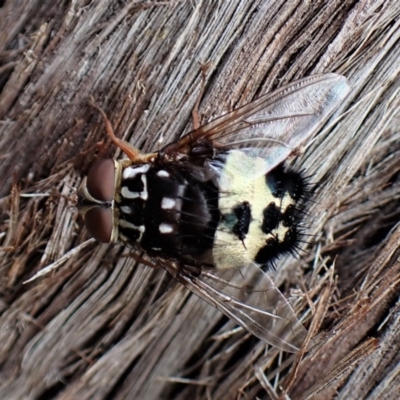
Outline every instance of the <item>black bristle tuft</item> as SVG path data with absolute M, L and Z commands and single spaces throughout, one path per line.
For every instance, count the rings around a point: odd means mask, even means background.
M 273 233 L 280 225 L 287 229 L 285 236 L 283 238 L 275 237 L 269 240 L 263 248 L 261 248 L 256 257 L 255 261 L 261 265 L 264 271 L 276 269 L 276 263 L 283 255 L 290 254 L 296 257 L 302 258 L 300 252 L 305 251 L 301 249 L 300 244 L 310 242 L 303 240 L 305 235 L 303 225 L 304 218 L 309 215 L 307 209 L 308 205 L 313 201 L 312 196 L 314 192 L 314 184 L 312 186 L 310 176 L 304 175 L 304 170 L 298 171 L 285 167 L 284 164 L 280 164 L 266 175 L 266 182 L 269 189 L 274 197 L 282 202 L 288 195 L 292 201 L 283 211 L 278 202 L 274 202 L 267 205 L 264 211 L 264 218 L 262 229 L 263 233 Z

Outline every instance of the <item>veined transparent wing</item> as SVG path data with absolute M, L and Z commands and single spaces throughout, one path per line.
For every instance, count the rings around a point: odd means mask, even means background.
M 184 154 L 190 158 L 191 150 L 207 142 L 214 148 L 222 151 L 235 148 L 259 147 L 263 148 L 257 155 L 266 158 L 271 165 L 275 166 L 281 162 L 316 132 L 329 116 L 340 104 L 350 91 L 350 85 L 345 77 L 337 74 L 330 73 L 310 76 L 285 85 L 273 92 L 266 94 L 243 106 L 206 124 L 184 136 L 179 140 L 166 146 L 160 153 L 167 154 Z
M 307 332 L 296 316 L 292 308 L 287 300 L 275 285 L 271 278 L 254 263 L 238 269 L 204 269 L 199 273 L 191 273 L 190 269 L 180 268 L 167 262 L 162 264 L 176 279 L 194 293 L 229 317 L 255 336 L 273 346 L 288 352 L 297 352 L 305 339 Z

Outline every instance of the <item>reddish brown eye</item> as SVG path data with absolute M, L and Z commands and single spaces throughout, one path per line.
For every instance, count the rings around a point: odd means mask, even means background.
M 97 200 L 102 201 L 112 201 L 114 194 L 114 184 L 115 174 L 114 161 L 111 159 L 104 159 L 95 163 L 90 170 L 87 177 L 86 187 L 91 196 Z
M 87 229 L 92 236 L 98 241 L 102 243 L 109 243 L 111 239 L 112 231 L 113 227 L 112 214 L 112 209 L 110 208 L 95 207 L 90 209 L 85 213 L 84 218 L 85 224 Z

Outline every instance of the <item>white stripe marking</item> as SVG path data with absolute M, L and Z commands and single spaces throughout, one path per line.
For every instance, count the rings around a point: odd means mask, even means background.
M 129 187 L 123 186 L 121 189 L 121 194 L 124 198 L 131 199 L 135 199 L 141 197 L 139 192 L 132 192 L 127 188 Z
M 136 175 L 141 173 L 144 174 L 149 170 L 150 166 L 149 164 L 144 164 L 138 167 L 134 167 L 132 166 L 125 168 L 122 175 L 123 177 L 123 179 L 131 179 L 135 177 Z
M 161 204 L 161 208 L 166 210 L 169 209 L 173 209 L 175 207 L 176 203 L 175 199 L 166 197 L 165 196 L 162 200 Z
M 119 221 L 119 225 L 121 228 L 125 228 L 134 230 L 139 231 L 140 234 L 137 240 L 137 242 L 140 242 L 145 231 L 145 225 L 137 226 L 130 222 L 125 220 L 121 220 Z
M 178 191 L 177 196 L 178 198 L 182 198 L 186 189 L 186 185 L 181 185 L 178 187 Z
M 123 213 L 127 214 L 131 214 L 132 212 L 132 208 L 128 206 L 121 206 L 120 209 Z
M 141 177 L 141 179 L 143 183 L 143 190 L 140 194 L 140 196 L 145 202 L 148 198 L 147 185 L 147 178 L 145 174 L 144 173 Z
M 167 171 L 163 170 L 161 170 L 157 172 L 157 176 L 165 178 L 168 178 L 170 175 Z
M 127 186 L 123 186 L 121 189 L 121 196 L 127 199 L 134 199 L 139 198 L 139 197 L 145 201 L 148 199 L 147 184 L 147 179 L 146 175 L 142 174 L 141 178 L 143 185 L 143 191 L 141 192 L 131 192 Z
M 162 223 L 159 225 L 159 229 L 160 233 L 165 234 L 167 234 L 173 232 L 173 226 L 169 225 L 171 224 Z

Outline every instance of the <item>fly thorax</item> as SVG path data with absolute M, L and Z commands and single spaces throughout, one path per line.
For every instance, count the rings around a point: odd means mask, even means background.
M 217 218 L 217 197 L 215 188 L 209 183 L 199 182 L 192 179 L 190 175 L 175 168 L 148 164 L 138 165 L 132 165 L 124 169 L 122 173 L 119 196 L 116 196 L 116 210 L 119 216 L 119 233 L 121 240 L 130 245 L 137 245 L 151 254 L 163 257 L 179 257 L 183 256 L 194 257 L 211 249 Z

